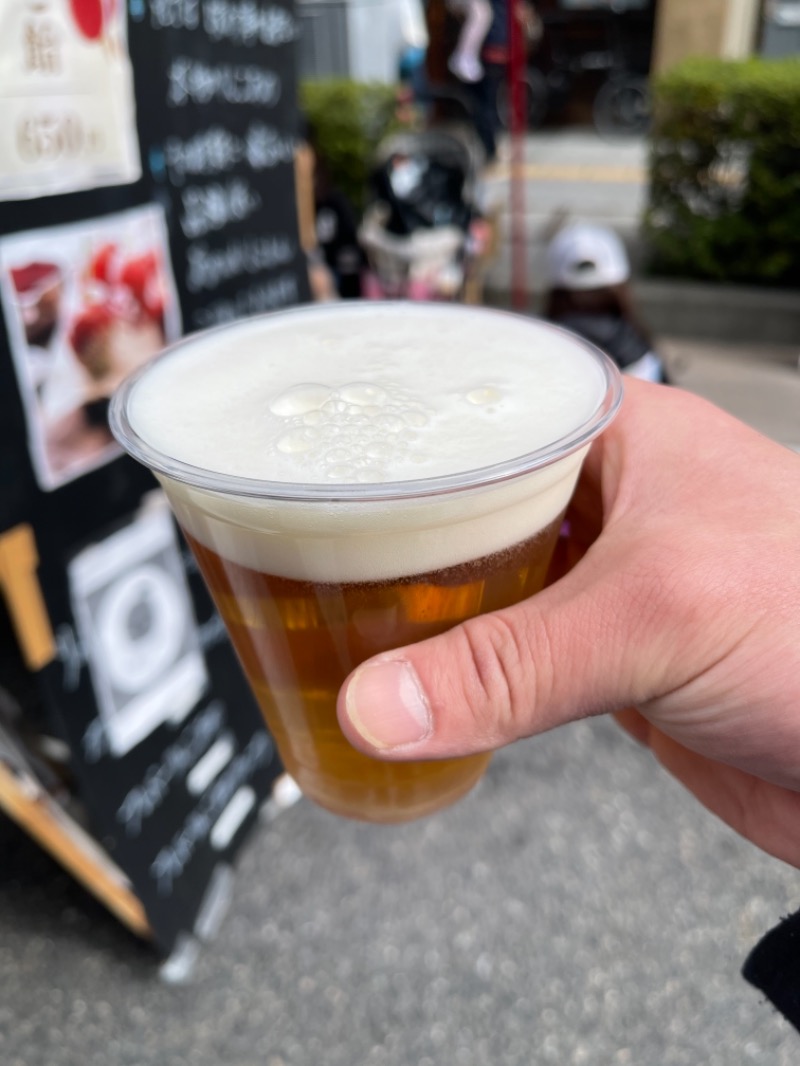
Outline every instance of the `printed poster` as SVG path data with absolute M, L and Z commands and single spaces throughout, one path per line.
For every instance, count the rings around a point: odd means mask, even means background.
M 108 399 L 120 381 L 181 335 L 180 314 L 170 260 L 166 222 L 161 207 L 150 205 L 98 219 L 0 237 L 0 292 L 15 370 L 27 421 L 29 451 L 39 487 L 53 490 L 116 458 L 121 452 L 107 427 Z
M 126 0 L 0 0 L 0 106 L 3 118 L 0 124 L 0 200 L 24 199 L 137 181 L 141 173 L 136 126 L 132 72 L 127 43 Z
M 89 666 L 98 708 L 108 745 L 115 758 L 123 757 L 164 722 L 180 723 L 198 703 L 209 684 L 191 600 L 170 511 L 162 494 L 157 493 L 133 522 L 78 554 L 67 567 L 79 640 Z

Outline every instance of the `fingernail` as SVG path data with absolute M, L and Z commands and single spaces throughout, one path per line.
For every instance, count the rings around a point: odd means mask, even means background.
M 357 669 L 346 690 L 345 709 L 351 724 L 361 737 L 377 750 L 392 750 L 418 743 L 432 735 L 432 720 L 429 706 L 418 677 L 411 664 L 403 660 L 377 660 Z

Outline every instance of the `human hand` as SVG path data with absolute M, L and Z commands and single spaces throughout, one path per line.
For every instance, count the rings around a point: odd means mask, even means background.
M 544 591 L 516 606 L 471 620 L 442 635 L 368 660 L 349 676 L 339 695 L 339 721 L 348 739 L 361 751 L 389 760 L 437 758 L 493 749 L 582 717 L 610 712 L 710 809 L 764 850 L 800 868 L 800 459 L 699 398 L 676 390 L 626 379 L 626 396 L 618 418 L 589 452 L 570 512 L 569 570 Z

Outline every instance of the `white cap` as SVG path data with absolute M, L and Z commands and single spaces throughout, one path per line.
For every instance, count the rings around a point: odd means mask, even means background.
M 607 228 L 588 224 L 572 224 L 561 229 L 549 244 L 547 250 L 547 264 L 551 285 L 572 290 L 585 290 L 620 284 L 628 280 L 630 273 L 628 258 L 623 244 L 614 232 Z

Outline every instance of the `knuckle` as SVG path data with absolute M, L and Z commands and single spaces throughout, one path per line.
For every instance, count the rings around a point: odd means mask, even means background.
M 512 740 L 531 732 L 529 721 L 533 680 L 531 674 L 532 654 L 526 632 L 503 611 L 467 621 L 460 628 L 464 693 L 476 732 L 485 743 L 494 745 Z

